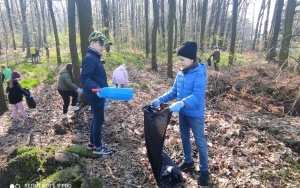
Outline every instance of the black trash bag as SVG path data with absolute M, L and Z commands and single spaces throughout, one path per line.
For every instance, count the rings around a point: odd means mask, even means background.
M 32 96 L 31 97 L 27 97 L 27 95 L 25 99 L 26 99 L 27 106 L 32 109 L 36 108 L 36 102 Z M 22 89 L 31 95 L 30 91 L 28 91 L 30 90 L 26 88 Z
M 168 108 L 166 104 L 161 104 L 160 109 L 154 107 L 149 105 L 143 107 L 144 115 L 144 130 L 145 138 L 147 153 L 148 158 L 151 165 L 154 176 L 159 187 L 168 188 L 178 187 L 178 185 L 183 183 L 183 178 L 180 170 L 177 166 L 163 151 L 164 142 L 166 129 L 172 115 Z
M 211 58 L 208 58 L 207 61 L 208 66 L 211 66 Z
M 168 155 L 163 152 L 162 155 L 163 160 L 161 176 L 160 177 L 160 187 L 163 188 L 177 188 L 184 187 L 184 180 L 182 175 L 181 170 L 172 160 Z

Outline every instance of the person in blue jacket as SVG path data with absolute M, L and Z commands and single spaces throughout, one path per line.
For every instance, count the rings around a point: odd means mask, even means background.
M 106 72 L 103 65 L 101 61 L 101 55 L 106 45 L 111 44 L 107 38 L 100 32 L 94 30 L 89 37 L 90 44 L 84 57 L 82 61 L 82 65 L 81 80 L 83 88 L 83 96 L 86 101 L 91 105 L 91 109 L 93 116 L 92 120 L 90 124 L 90 140 L 87 146 L 88 149 L 93 151 L 94 154 L 109 154 L 112 152 L 112 148 L 105 144 L 102 139 L 102 125 L 104 122 L 104 110 L 105 98 L 99 98 L 96 93 L 92 92 L 92 89 L 100 89 L 104 87 L 108 87 Z
M 208 152 L 204 129 L 205 98 L 206 80 L 206 65 L 197 62 L 196 58 L 197 52 L 197 42 L 186 41 L 177 53 L 182 69 L 176 76 L 173 86 L 170 91 L 164 94 L 151 102 L 152 105 L 156 107 L 161 103 L 165 103 L 174 99 L 177 100 L 169 106 L 170 112 L 179 112 L 179 124 L 184 156 L 184 162 L 179 166 L 181 170 L 185 172 L 195 168 L 192 156 L 192 150 L 190 138 L 190 129 L 192 130 L 197 148 L 198 148 L 200 161 L 200 168 L 198 180 L 198 183 L 202 186 L 208 185 L 209 178 L 208 165 Z

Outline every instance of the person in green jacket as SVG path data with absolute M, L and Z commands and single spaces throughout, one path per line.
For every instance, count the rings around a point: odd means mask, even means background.
M 2 71 L 2 76 L 1 74 L 2 80 L 2 82 L 7 81 L 11 78 L 12 72 L 12 70 L 8 68 L 7 69 L 5 65 L 1 65 Z
M 64 104 L 63 105 L 63 117 L 68 119 L 71 118 L 67 113 L 68 112 L 68 108 L 70 104 L 70 96 L 72 97 L 71 108 L 73 111 L 79 110 L 79 107 L 76 106 L 78 95 L 78 93 L 82 93 L 82 89 L 77 86 L 73 83 L 73 73 L 72 75 L 73 65 L 71 64 L 67 64 L 66 66 L 60 73 L 57 86 L 58 92 L 62 97 L 63 99 Z

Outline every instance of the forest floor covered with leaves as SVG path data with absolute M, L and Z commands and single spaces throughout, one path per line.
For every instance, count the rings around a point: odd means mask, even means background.
M 244 64 L 214 72 L 210 66 L 208 72 L 208 82 L 206 100 L 206 130 L 211 178 L 209 187 L 300 187 L 300 119 L 299 115 L 300 109 L 300 76 L 295 74 L 290 68 L 280 71 L 276 65 L 270 64 Z M 128 69 L 131 86 L 135 89 L 134 99 L 127 103 L 123 102 L 112 101 L 106 111 L 106 120 L 103 130 L 103 138 L 114 150 L 114 154 L 97 158 L 85 158 L 82 166 L 86 177 L 97 176 L 102 179 L 105 187 L 157 187 L 147 157 L 143 131 L 144 127 L 144 121 L 143 107 L 172 87 L 173 80 L 166 78 L 166 70 L 162 69 L 157 72 L 150 72 L 146 70 L 138 70 L 134 67 L 129 66 Z M 50 85 L 46 83 L 31 89 L 37 103 L 37 108 L 33 110 L 27 110 L 31 120 L 24 125 L 21 123 L 12 125 L 10 110 L 0 116 L 2 126 L 0 138 L 1 143 L 0 154 L 0 162 L 5 163 L 10 152 L 17 147 L 28 144 L 42 148 L 51 145 L 70 147 L 74 145 L 86 145 L 88 141 L 88 127 L 91 116 L 88 106 L 84 106 L 74 114 L 73 123 L 64 135 L 56 135 L 53 127 L 61 123 L 62 115 L 62 100 L 56 90 L 56 84 Z M 165 148 L 166 153 L 178 164 L 182 162 L 182 150 L 177 118 L 177 114 L 173 114 L 166 133 Z M 186 182 L 186 187 L 197 187 L 197 172 L 183 173 Z M 199 164 L 195 145 L 193 144 L 194 161 Z M 107 75 L 113 75 L 109 71 Z

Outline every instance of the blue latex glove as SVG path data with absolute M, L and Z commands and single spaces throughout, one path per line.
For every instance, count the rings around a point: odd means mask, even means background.
M 75 91 L 78 93 L 82 93 L 84 91 L 80 88 L 79 88 Z
M 109 103 L 109 99 L 107 98 L 105 98 L 105 103 L 104 101 L 105 108 L 108 108 Z
M 183 105 L 182 101 L 178 101 L 173 103 L 169 106 L 170 111 L 173 112 L 179 112 L 180 110 L 183 106 Z
M 160 103 L 159 99 L 156 99 L 152 101 L 151 104 L 152 106 L 157 107 Z
M 103 97 L 101 94 L 101 88 L 100 91 L 97 92 L 97 96 L 100 98 L 104 98 Z

